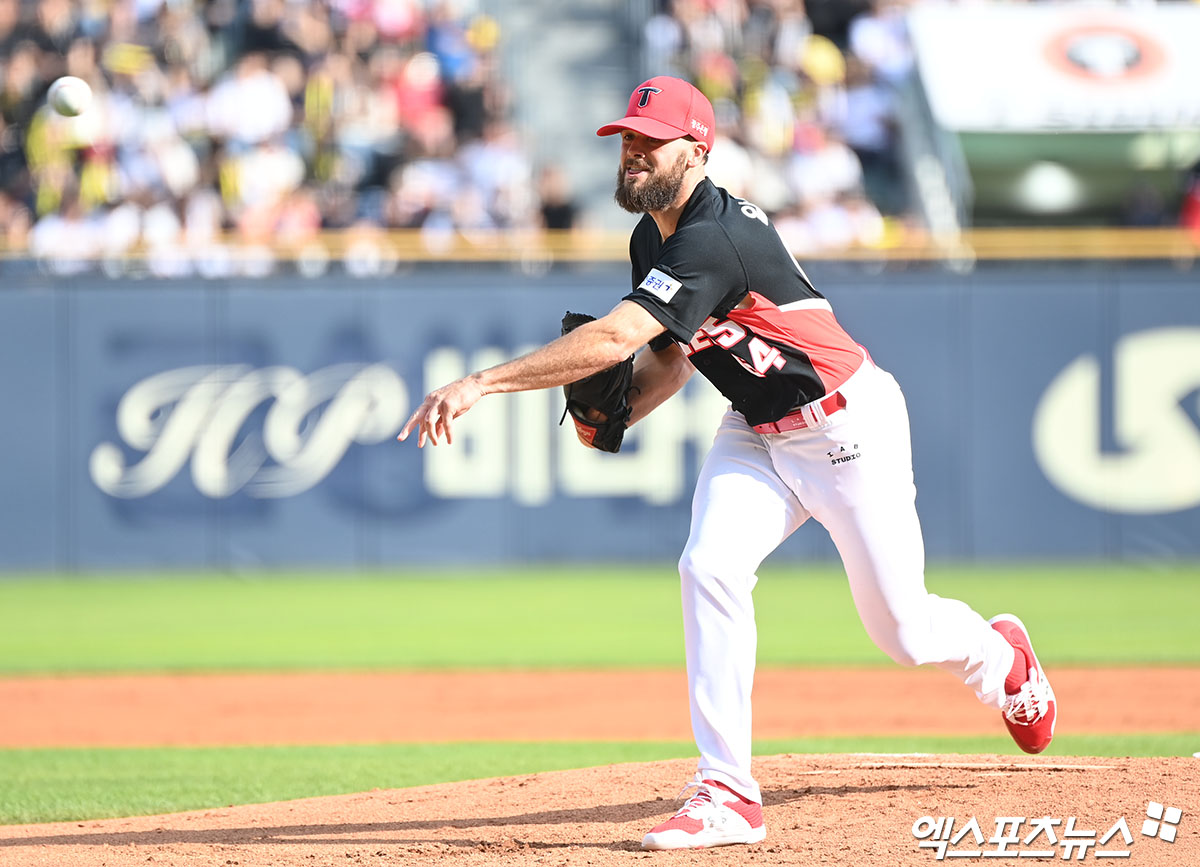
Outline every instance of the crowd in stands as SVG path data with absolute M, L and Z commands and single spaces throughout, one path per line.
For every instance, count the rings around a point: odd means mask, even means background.
M 64 250 L 105 258 L 139 246 L 165 253 L 210 248 L 216 238 L 231 234 L 246 243 L 301 245 L 323 229 L 421 228 L 430 232 L 537 226 L 541 218 L 534 170 L 510 123 L 511 98 L 497 67 L 498 25 L 465 2 L 406 0 L 250 0 L 81 0 L 0 0 L 0 239 L 10 250 L 27 246 L 39 255 Z M 44 104 L 48 85 L 64 73 L 84 78 L 93 88 L 94 106 L 77 118 L 62 118 Z
M 905 225 L 909 201 L 896 157 L 899 129 L 896 112 L 899 89 L 912 71 L 913 58 L 903 18 L 909 2 L 888 0 L 663 0 L 644 29 L 648 68 L 666 69 L 696 82 L 714 103 L 718 133 L 708 169 L 715 182 L 751 199 L 774 215 L 778 229 L 796 253 L 875 245 Z
M 534 167 L 510 123 L 512 105 L 497 63 L 498 26 L 468 3 L 445 0 L 249 0 L 129 0 L 0 0 L 0 236 L 11 250 L 27 245 L 39 255 L 65 249 L 94 256 L 116 256 L 138 244 L 151 250 L 210 249 L 217 237 L 231 233 L 244 242 L 300 245 L 323 229 L 419 228 L 430 233 L 538 227 L 570 228 L 579 215 L 561 166 Z M 692 78 L 714 101 L 722 134 L 709 168 L 716 181 L 761 203 L 797 252 L 877 243 L 907 202 L 895 160 L 894 93 L 913 63 L 902 23 L 904 4 L 890 0 L 669 0 L 661 3 L 644 28 L 644 67 Z M 92 84 L 97 107 L 77 119 L 60 118 L 45 106 L 45 89 L 62 74 L 77 75 Z
M 232 235 L 244 242 L 300 247 L 324 228 L 362 231 L 413 227 L 427 233 L 573 227 L 580 219 L 563 166 L 534 166 L 512 123 L 514 101 L 501 72 L 499 26 L 468 0 L 0 0 L 0 248 L 116 256 L 137 246 L 166 251 L 210 249 L 218 237 Z M 898 161 L 897 98 L 915 63 L 903 18 L 913 0 L 658 0 L 643 28 L 643 68 L 650 74 L 676 74 L 693 80 L 714 102 L 719 133 L 708 168 L 714 181 L 766 208 L 796 253 L 876 245 L 916 223 Z M 63 74 L 79 75 L 93 87 L 96 107 L 77 118 L 59 117 L 44 104 L 48 84 Z
M 749 198 L 771 213 L 782 235 L 797 254 L 873 246 L 922 233 L 899 158 L 902 143 L 901 102 L 916 65 L 906 19 L 911 9 L 927 0 L 659 0 L 643 31 L 648 70 L 667 70 L 696 82 L 714 103 L 718 133 L 708 169 L 715 182 Z M 1150 184 L 1135 185 L 1113 222 L 1133 228 L 1182 224 L 1200 237 L 1200 163 L 1185 181 L 1180 209 Z M 958 0 L 985 4 L 991 0 Z

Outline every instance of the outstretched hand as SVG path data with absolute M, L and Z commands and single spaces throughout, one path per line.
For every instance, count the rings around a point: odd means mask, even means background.
M 439 445 L 438 437 L 444 435 L 447 444 L 453 443 L 451 421 L 468 411 L 485 393 L 483 389 L 473 377 L 467 377 L 451 383 L 428 394 L 422 403 L 411 416 L 397 437 L 398 441 L 405 441 L 414 429 L 418 430 L 418 447 L 423 447 L 427 439 L 433 445 Z

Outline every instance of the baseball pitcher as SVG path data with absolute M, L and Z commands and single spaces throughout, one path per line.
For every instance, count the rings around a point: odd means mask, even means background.
M 692 726 L 700 757 L 690 796 L 676 814 L 648 832 L 641 845 L 647 849 L 684 849 L 763 841 L 766 835 L 759 787 L 751 773 L 751 694 L 757 644 L 752 595 L 759 564 L 810 517 L 826 527 L 841 556 L 857 611 L 872 640 L 900 665 L 935 665 L 962 681 L 985 704 L 997 709 L 1020 748 L 1035 754 L 1051 743 L 1056 717 L 1056 699 L 1020 619 L 1006 613 L 986 620 L 964 603 L 930 594 L 925 588 L 923 543 L 915 503 L 907 409 L 899 385 L 838 323 L 829 301 L 816 290 L 760 208 L 712 184 L 704 169 L 714 138 L 714 111 L 703 93 L 683 80 L 660 75 L 635 88 L 625 116 L 598 129 L 598 136 L 620 135 L 620 156 L 615 197 L 621 208 L 644 215 L 631 235 L 632 289 L 608 314 L 596 320 L 564 322 L 563 336 L 523 357 L 464 377 L 429 394 L 403 427 L 401 441 L 417 430 L 419 446 L 453 441 L 453 421 L 487 393 L 568 386 L 568 408 L 584 445 L 616 451 L 622 433 L 679 390 L 695 370 L 710 380 L 730 402 L 696 484 L 690 533 L 679 562 Z

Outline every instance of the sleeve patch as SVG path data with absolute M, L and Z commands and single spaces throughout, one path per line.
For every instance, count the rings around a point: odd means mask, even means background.
M 682 287 L 682 283 L 656 268 L 650 271 L 642 282 L 637 288 L 646 291 L 655 296 L 665 303 L 669 303 L 676 293 Z

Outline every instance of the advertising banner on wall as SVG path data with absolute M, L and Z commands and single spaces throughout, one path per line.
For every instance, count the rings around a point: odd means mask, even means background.
M 360 280 L 297 286 L 80 282 L 53 290 L 0 290 L 0 395 L 7 421 L 1 427 L 0 569 L 213 568 L 325 565 L 365 568 L 426 564 L 673 560 L 686 540 L 692 485 L 726 402 L 699 377 L 630 432 L 616 456 L 583 449 L 562 419 L 561 390 L 489 396 L 458 422 L 454 446 L 419 449 L 394 437 L 424 393 L 466 372 L 516 356 L 555 335 L 565 309 L 603 314 L 619 298 L 627 273 L 615 267 L 523 284 L 513 275 L 442 272 L 409 276 L 395 285 Z M 1048 268 L 981 268 L 969 277 L 930 271 L 875 276 L 841 272 L 813 273 L 848 329 L 903 385 L 910 408 L 919 507 L 931 559 L 1168 558 L 1200 555 L 1200 308 L 1191 274 L 1148 266 L 1128 271 L 1061 272 Z M 837 554 L 824 531 L 810 521 L 776 555 L 784 559 L 834 559 Z
M 1200 51 L 1200 8 L 1188 3 L 1134 4 L 1062 2 L 1027 4 L 919 4 L 911 11 L 908 22 L 923 85 L 936 121 L 947 129 L 959 131 L 1169 130 L 1200 129 Z
M 912 95 L 922 94 L 933 123 L 909 117 L 905 127 L 915 140 L 933 129 L 940 157 L 922 159 L 918 178 L 936 177 L 950 165 L 946 180 L 965 219 L 977 225 L 1009 225 L 1034 220 L 1052 224 L 1163 225 L 1173 222 L 1190 173 L 1200 162 L 1200 54 L 1200 5 L 1192 3 L 1124 4 L 1098 2 L 1041 3 L 916 4 L 906 18 L 915 53 L 917 73 Z

